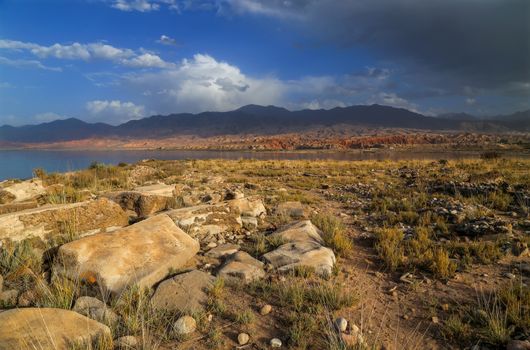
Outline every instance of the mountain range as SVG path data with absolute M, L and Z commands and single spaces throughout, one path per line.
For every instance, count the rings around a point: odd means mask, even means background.
M 148 138 L 159 139 L 182 135 L 194 135 L 202 137 L 245 134 L 270 135 L 308 130 L 314 128 L 330 127 L 343 124 L 354 126 L 385 128 L 397 128 L 440 131 L 500 132 L 530 132 L 530 111 L 517 112 L 511 115 L 480 119 L 471 115 L 460 113 L 447 114 L 436 117 L 427 116 L 404 109 L 379 105 L 361 105 L 329 109 L 290 111 L 284 108 L 273 106 L 248 105 L 235 110 L 226 112 L 205 112 L 197 114 L 184 113 L 167 115 L 157 115 L 137 120 L 132 120 L 116 126 L 100 123 L 89 123 L 73 118 L 53 121 L 36 125 L 28 125 L 17 127 L 6 125 L 0 127 L 0 141 L 18 143 L 41 143 L 80 140 L 91 138 Z

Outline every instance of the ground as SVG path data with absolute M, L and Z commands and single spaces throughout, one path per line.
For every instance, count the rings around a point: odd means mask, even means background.
M 263 199 L 268 212 L 257 231 L 243 240 L 242 249 L 259 258 L 261 252 L 273 249 L 275 243 L 266 238 L 269 233 L 295 219 L 277 209 L 280 203 L 301 202 L 305 217 L 322 229 L 326 244 L 338 255 L 333 275 L 321 278 L 309 270 L 301 269 L 287 275 L 269 271 L 265 278 L 248 284 L 230 281 L 222 281 L 211 294 L 206 312 L 196 315 L 199 330 L 186 338 L 162 337 L 150 342 L 145 348 L 230 349 L 237 345 L 237 335 L 242 332 L 250 334 L 251 342 L 246 349 L 266 349 L 271 338 L 281 338 L 285 347 L 296 349 L 336 349 L 359 348 L 412 349 L 504 348 L 511 339 L 527 339 L 530 335 L 530 292 L 528 288 L 530 259 L 528 244 L 530 240 L 530 161 L 522 158 L 503 159 L 493 155 L 482 159 L 422 161 L 293 161 L 220 160 L 145 161 L 135 165 L 106 166 L 95 164 L 89 169 L 69 174 L 37 173 L 49 187 L 60 183 L 62 190 L 40 200 L 56 203 L 81 200 L 80 192 L 88 191 L 95 195 L 139 185 L 160 182 L 185 186 L 177 200 L 179 207 L 194 199 L 212 202 L 220 189 L 229 188 Z M 340 316 L 361 329 L 354 345 L 339 339 L 332 323 Z M 32 281 L 21 283 L 19 273 L 13 273 L 5 263 L 9 254 L 4 248 L 0 274 L 4 275 L 4 284 L 24 290 Z M 127 332 L 140 337 L 145 329 L 157 335 L 154 323 L 145 327 L 127 328 Z M 207 269 L 201 255 L 189 264 L 194 268 Z M 273 312 L 264 316 L 258 312 L 264 304 L 271 304 Z M 123 309 L 117 308 L 117 313 L 124 316 Z M 38 267 L 44 275 L 47 267 Z

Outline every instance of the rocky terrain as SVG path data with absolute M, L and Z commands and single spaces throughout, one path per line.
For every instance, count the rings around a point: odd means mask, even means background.
M 530 349 L 530 160 L 486 157 L 474 160 L 377 162 L 217 160 L 159 161 L 151 160 L 109 167 L 95 162 L 86 170 L 61 174 L 36 169 L 34 179 L 0 181 L 0 349 L 385 349 Z

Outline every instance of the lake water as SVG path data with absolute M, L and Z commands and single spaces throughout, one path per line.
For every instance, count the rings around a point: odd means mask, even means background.
M 341 152 L 337 151 L 309 152 L 263 152 L 241 151 L 199 151 L 177 150 L 128 150 L 124 151 L 60 150 L 0 150 L 0 181 L 11 178 L 30 178 L 34 168 L 42 168 L 49 172 L 61 172 L 82 169 L 88 167 L 92 162 L 96 161 L 107 164 L 116 164 L 120 162 L 133 163 L 143 159 L 177 160 L 188 159 L 250 159 L 273 160 L 302 159 L 308 160 L 323 159 L 328 159 L 350 161 L 371 159 L 375 160 L 426 159 L 456 159 L 477 156 L 469 153 L 455 152 L 399 152 L 385 151 L 371 152 L 355 151 Z

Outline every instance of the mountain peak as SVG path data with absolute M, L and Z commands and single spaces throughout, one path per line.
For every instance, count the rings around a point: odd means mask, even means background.
M 265 106 L 253 104 L 249 104 L 241 107 L 238 109 L 236 111 L 254 114 L 276 113 L 281 112 L 279 113 L 284 113 L 289 112 L 288 110 L 282 107 L 279 107 L 271 105 Z

